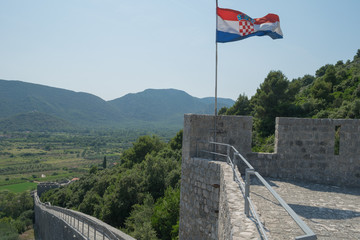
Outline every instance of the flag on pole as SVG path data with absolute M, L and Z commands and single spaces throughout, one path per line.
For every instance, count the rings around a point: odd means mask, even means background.
M 256 36 L 264 36 L 268 35 L 273 39 L 283 38 L 283 34 L 281 30 L 280 25 L 279 16 L 275 14 L 269 14 L 261 18 L 257 18 L 253 19 L 247 15 L 241 12 L 230 9 L 217 8 L 217 22 L 216 41 L 222 43 L 230 42 L 235 41 L 242 40 L 249 37 Z

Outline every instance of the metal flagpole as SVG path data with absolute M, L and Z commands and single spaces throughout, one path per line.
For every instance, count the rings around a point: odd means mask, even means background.
M 216 64 L 215 69 L 215 118 L 217 115 L 217 76 L 218 60 L 218 47 L 217 38 L 215 34 L 216 53 L 215 60 L 215 66 Z M 218 0 L 216 0 L 216 33 L 217 31 L 217 25 L 218 21 L 217 12 L 218 4 Z
M 218 62 L 218 51 L 217 34 L 217 29 L 218 19 L 217 12 L 218 4 L 218 0 L 216 0 L 216 20 L 215 37 L 216 50 L 215 59 L 215 105 L 214 122 L 214 142 L 216 142 L 216 137 L 217 127 L 216 129 L 217 121 L 217 78 L 218 72 L 217 74 Z M 214 145 L 214 152 L 216 152 L 216 145 Z M 215 158 L 215 155 L 214 156 Z

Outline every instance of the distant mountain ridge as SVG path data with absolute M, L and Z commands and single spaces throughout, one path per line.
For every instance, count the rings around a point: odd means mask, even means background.
M 27 113 L 35 111 L 42 113 L 48 114 L 67 121 L 74 125 L 83 126 L 96 126 L 99 124 L 109 124 L 115 121 L 123 120 L 124 118 L 121 113 L 114 109 L 105 101 L 100 98 L 88 93 L 77 92 L 56 88 L 35 84 L 18 81 L 8 81 L 0 80 L 0 118 L 7 118 L 18 114 Z
M 184 91 L 173 89 L 148 89 L 141 92 L 133 94 L 128 94 L 120 98 L 115 99 L 109 102 L 112 106 L 116 108 L 121 112 L 126 114 L 126 116 L 136 120 L 145 121 L 166 122 L 172 124 L 182 124 L 184 113 L 214 114 L 214 98 L 207 98 L 201 99 L 190 95 Z M 234 101 L 230 99 L 220 99 L 218 101 L 220 106 L 233 106 Z
M 27 126 L 31 130 L 31 124 L 29 116 L 36 116 L 28 113 L 37 113 L 42 114 L 40 118 L 37 118 L 35 129 L 39 129 L 40 119 L 47 119 L 52 116 L 54 121 L 49 121 L 63 126 L 67 129 L 71 126 L 86 128 L 122 128 L 126 127 L 139 128 L 145 126 L 182 128 L 184 113 L 214 114 L 214 98 L 197 98 L 190 95 L 183 91 L 174 89 L 148 89 L 142 92 L 130 94 L 124 96 L 110 101 L 106 101 L 94 95 L 88 93 L 78 92 L 36 84 L 17 81 L 0 80 L 0 130 L 6 130 L 11 124 L 11 129 L 17 126 L 11 123 L 17 122 L 19 126 Z M 218 109 L 224 106 L 229 107 L 233 105 L 234 101 L 230 99 L 226 99 L 218 98 Z M 61 125 L 58 121 L 62 121 Z

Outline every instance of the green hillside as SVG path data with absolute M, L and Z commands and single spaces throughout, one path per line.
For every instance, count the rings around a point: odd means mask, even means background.
M 115 107 L 121 112 L 126 113 L 126 116 L 133 119 L 150 122 L 170 123 L 180 125 L 183 121 L 183 117 L 184 113 L 213 114 L 214 108 L 214 98 L 201 99 L 192 96 L 183 91 L 172 89 L 147 89 L 145 91 L 133 94 L 128 94 L 120 98 L 108 102 Z M 229 99 L 224 100 L 220 98 L 218 101 L 220 106 L 231 106 L 234 102 L 233 100 Z
M 124 117 L 117 110 L 112 107 L 105 101 L 100 98 L 90 94 L 84 93 L 80 93 L 62 89 L 17 81 L 10 81 L 0 80 L 0 118 L 8 118 L 15 115 L 35 111 L 52 115 L 67 121 L 74 125 L 81 126 L 100 126 L 124 120 Z
M 70 130 L 74 129 L 74 126 L 68 122 L 50 115 L 38 112 L 31 112 L 29 113 L 19 114 L 3 120 L 0 120 L 0 131 L 29 131 L 38 132 L 45 131 L 56 132 Z
M 253 146 L 264 145 L 268 145 L 273 147 L 272 143 L 274 138 L 275 122 L 276 117 L 328 118 L 360 118 L 360 49 L 352 60 L 339 61 L 335 64 L 327 64 L 323 66 L 316 71 L 315 76 L 308 75 L 289 81 L 285 75 L 280 71 L 271 71 L 257 90 L 256 94 L 250 98 L 244 95 L 240 95 L 233 107 L 220 109 L 219 113 L 227 115 L 250 115 L 254 117 L 254 129 Z M 270 150 L 261 148 L 256 150 Z
M 9 118 L 20 124 L 25 126 L 21 119 L 18 119 L 20 114 L 26 114 L 30 112 L 37 112 L 52 116 L 67 122 L 73 126 L 80 128 L 99 128 L 103 129 L 116 128 L 154 129 L 163 128 L 169 128 L 178 130 L 182 128 L 184 113 L 213 114 L 214 104 L 213 98 L 202 99 L 191 96 L 183 91 L 172 89 L 162 89 L 158 90 L 150 89 L 134 94 L 129 94 L 111 101 L 105 101 L 100 98 L 90 94 L 82 93 L 35 84 L 28 83 L 17 81 L 12 81 L 0 80 L 0 121 L 0 129 L 5 129 L 10 126 L 16 126 L 8 121 Z M 219 106 L 231 106 L 234 101 L 230 99 L 223 99 L 219 98 Z M 27 125 L 27 128 L 36 129 L 42 124 L 37 121 L 35 126 L 31 126 Z M 57 126 L 52 128 L 60 129 Z M 31 121 L 26 122 L 31 125 Z M 18 128 L 20 131 L 23 127 Z
M 300 90 L 296 93 L 294 104 L 300 108 L 299 116 L 318 118 L 360 118 L 360 49 L 351 61 L 349 60 L 345 63 L 342 61 L 338 61 L 335 65 L 327 64 L 316 71 L 315 77 L 307 76 L 295 80 L 291 83 Z

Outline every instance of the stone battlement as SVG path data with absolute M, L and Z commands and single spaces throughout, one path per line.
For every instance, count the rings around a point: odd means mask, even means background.
M 242 207 L 233 207 L 239 202 L 243 201 L 242 196 L 237 199 L 233 199 L 236 193 L 229 193 L 229 183 L 225 181 L 226 171 L 226 164 L 209 160 L 197 158 L 202 150 L 212 151 L 209 142 L 218 142 L 232 145 L 239 151 L 262 176 L 288 179 L 334 185 L 360 187 L 360 135 L 360 120 L 276 118 L 275 147 L 275 153 L 255 153 L 251 151 L 252 135 L 252 117 L 244 116 L 217 116 L 215 126 L 215 116 L 188 114 L 184 117 L 181 194 L 179 235 L 180 239 L 257 239 L 252 230 L 253 226 L 246 222 Z M 245 169 L 239 162 L 238 164 L 239 169 Z M 233 220 L 236 215 L 240 220 Z

